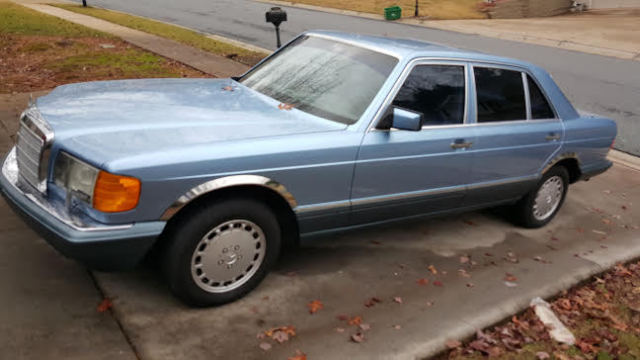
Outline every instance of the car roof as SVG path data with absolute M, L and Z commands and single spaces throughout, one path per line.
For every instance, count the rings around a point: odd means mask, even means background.
M 351 33 L 335 31 L 319 30 L 304 32 L 307 35 L 324 37 L 355 44 L 360 46 L 408 60 L 419 57 L 448 58 L 462 60 L 481 61 L 506 64 L 530 68 L 534 65 L 518 60 L 479 52 L 470 50 L 466 50 L 448 46 L 414 39 L 394 38 L 380 36 Z

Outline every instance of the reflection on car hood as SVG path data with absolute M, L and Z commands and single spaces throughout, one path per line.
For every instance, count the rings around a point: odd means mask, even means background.
M 60 86 L 46 96 L 38 99 L 37 107 L 54 130 L 56 143 L 79 154 L 100 158 L 101 162 L 120 157 L 150 151 L 155 152 L 226 141 L 345 129 L 345 125 L 320 118 L 295 109 L 289 110 L 280 109 L 277 101 L 254 91 L 230 79 L 148 79 L 136 80 L 92 82 Z

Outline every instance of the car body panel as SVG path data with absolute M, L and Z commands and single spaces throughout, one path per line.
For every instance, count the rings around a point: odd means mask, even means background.
M 610 167 L 606 155 L 616 133 L 615 123 L 608 119 L 578 113 L 546 71 L 525 62 L 416 41 L 322 31 L 314 31 L 301 35 L 323 37 L 364 47 L 396 57 L 399 61 L 360 118 L 350 125 L 335 122 L 286 106 L 232 79 L 156 79 L 94 82 L 61 86 L 38 100 L 35 105 L 55 133 L 48 169 L 52 169 L 58 152 L 64 151 L 100 169 L 141 179 L 142 187 L 139 204 L 135 209 L 118 213 L 103 213 L 74 198 L 53 183 L 49 171 L 47 201 L 82 215 L 88 225 L 109 226 L 140 224 L 163 224 L 154 230 L 158 235 L 176 212 L 207 191 L 215 191 L 226 181 L 235 185 L 246 176 L 248 186 L 262 186 L 276 192 L 291 206 L 301 236 L 396 219 L 475 208 L 516 200 L 525 194 L 549 166 L 563 159 L 575 159 L 586 177 Z M 407 74 L 415 64 L 452 63 L 466 65 L 467 100 L 464 125 L 425 127 L 419 131 L 376 129 Z M 472 65 L 505 67 L 527 73 L 540 85 L 557 115 L 556 119 L 477 124 Z M 11 192 L 7 181 L 2 181 L 2 191 L 13 203 L 24 203 L 30 196 Z M 29 214 L 30 207 L 18 206 L 38 222 L 53 223 L 58 218 Z M 451 144 L 460 140 L 473 144 L 467 149 L 453 149 Z M 59 232 L 55 234 L 74 238 L 74 232 Z M 103 236 L 112 239 L 119 234 L 106 231 Z M 560 134 L 558 139 L 546 140 L 550 133 Z M 278 192 L 275 186 L 280 186 L 286 192 Z

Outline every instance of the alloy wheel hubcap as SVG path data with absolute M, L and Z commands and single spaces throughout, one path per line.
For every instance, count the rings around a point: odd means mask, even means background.
M 264 260 L 266 252 L 266 238 L 261 228 L 251 221 L 239 219 L 228 221 L 218 225 L 204 235 L 194 250 L 191 261 L 191 270 L 192 278 L 199 287 L 207 292 L 216 293 L 227 292 L 239 287 L 248 281 L 256 272 Z
M 539 221 L 543 221 L 550 217 L 555 212 L 559 205 L 562 198 L 564 187 L 562 179 L 558 176 L 552 176 L 543 183 L 536 195 L 533 206 L 533 214 L 535 219 Z

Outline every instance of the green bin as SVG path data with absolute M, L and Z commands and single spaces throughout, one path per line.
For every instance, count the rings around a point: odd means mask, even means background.
M 396 20 L 401 18 L 401 14 L 402 10 L 399 6 L 393 6 L 384 9 L 384 15 L 386 20 Z

